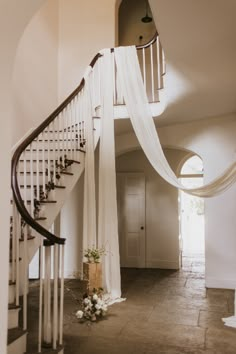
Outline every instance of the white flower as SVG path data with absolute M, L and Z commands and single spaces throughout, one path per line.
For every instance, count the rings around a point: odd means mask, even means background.
M 84 304 L 87 305 L 91 304 L 91 301 L 87 298 L 84 299 Z
M 82 318 L 84 314 L 83 315 L 83 311 L 80 311 L 80 310 L 76 312 L 76 316 L 79 320 L 80 319 Z
M 96 304 L 95 307 L 98 311 L 99 310 L 101 309 L 101 305 Z
M 103 301 L 99 298 L 98 297 L 97 304 L 102 305 L 103 303 Z
M 94 301 L 98 300 L 98 298 L 97 294 L 94 294 L 93 296 L 93 300 L 96 300 Z
M 106 312 L 107 310 L 107 305 L 103 305 L 102 307 L 102 311 Z
M 96 315 L 100 315 L 101 314 L 100 310 L 97 310 L 95 313 Z

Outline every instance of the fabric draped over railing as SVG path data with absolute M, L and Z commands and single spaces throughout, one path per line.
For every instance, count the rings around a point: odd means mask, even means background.
M 117 301 L 121 301 L 120 267 L 118 231 L 117 206 L 116 195 L 116 180 L 115 161 L 113 96 L 114 74 L 114 55 L 110 55 L 110 49 L 106 49 L 101 52 L 102 56 L 99 61 L 99 70 L 98 75 L 94 75 L 94 69 L 88 68 L 85 75 L 85 88 L 83 94 L 82 110 L 86 124 L 85 129 L 86 148 L 85 165 L 84 190 L 83 238 L 83 249 L 95 247 L 101 248 L 105 248 L 106 255 L 102 259 L 103 273 L 103 287 L 107 295 L 107 300 L 110 304 Z M 99 155 L 99 172 L 98 195 L 98 227 L 96 223 L 96 203 L 94 153 L 94 138 L 92 116 L 98 101 L 101 108 L 100 142 Z
M 119 249 L 118 226 L 117 207 L 116 184 L 115 155 L 114 124 L 113 90 L 114 86 L 114 58 L 109 49 L 105 49 L 100 53 L 104 55 L 101 59 L 101 128 L 100 141 L 99 164 L 99 194 L 98 227 L 98 243 L 100 247 L 105 247 L 106 251 L 106 255 L 103 260 L 103 276 L 104 286 L 109 295 L 111 300 L 119 299 L 121 295 L 120 272 L 120 260 Z
M 88 248 L 96 247 L 97 238 L 96 225 L 96 205 L 95 182 L 94 150 L 93 114 L 92 75 L 92 68 L 89 66 L 84 76 L 85 82 L 85 86 L 84 90 L 81 104 L 82 114 L 86 122 L 85 131 L 86 149 L 85 162 L 84 185 L 83 228 L 83 249 L 85 250 Z
M 175 187 L 195 196 L 202 197 L 211 197 L 220 194 L 229 188 L 232 184 L 236 182 L 236 161 L 220 175 L 211 182 L 200 187 L 194 188 L 187 188 L 182 185 L 173 171 L 165 157 L 158 135 L 148 102 L 147 95 L 144 87 L 137 55 L 136 47 L 132 46 L 130 47 L 123 47 L 115 48 L 115 59 L 117 71 L 117 75 L 125 102 L 134 131 L 143 150 L 146 156 L 153 167 L 158 173 L 162 177 L 169 183 Z

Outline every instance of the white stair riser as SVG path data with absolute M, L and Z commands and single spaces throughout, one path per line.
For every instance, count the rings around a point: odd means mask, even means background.
M 8 312 L 8 329 L 10 329 L 18 327 L 19 323 L 19 313 L 20 309 L 18 308 L 16 309 L 9 309 Z
M 9 345 L 8 346 L 7 350 L 7 354 L 24 354 L 26 351 L 26 338 L 27 334 L 25 333 L 24 335 L 20 337 Z
M 13 304 L 15 301 L 15 284 L 11 284 L 13 285 L 9 285 L 8 298 L 8 302 L 9 304 Z

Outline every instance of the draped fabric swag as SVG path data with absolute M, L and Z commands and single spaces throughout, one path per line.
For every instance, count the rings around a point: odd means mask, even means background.
M 103 262 L 103 268 L 104 284 L 105 288 L 112 299 L 120 298 L 121 294 L 120 275 L 120 261 L 119 250 L 118 227 L 117 210 L 116 187 L 115 155 L 114 132 L 113 90 L 114 84 L 114 63 L 113 54 L 111 54 L 110 49 L 107 49 L 102 52 L 103 56 L 101 59 L 101 107 L 102 111 L 101 120 L 100 150 L 99 157 L 99 199 L 98 222 L 98 238 L 99 246 L 105 246 L 106 252 Z
M 166 159 L 162 149 L 153 119 L 144 87 L 136 50 L 134 46 L 129 47 L 123 47 L 115 48 L 115 58 L 117 69 L 117 74 L 126 105 L 135 133 L 142 148 L 146 156 L 153 167 L 166 181 L 175 187 L 180 189 L 190 194 L 200 197 L 211 197 L 219 194 L 228 189 L 232 184 L 236 182 L 236 162 L 235 162 L 219 176 L 209 183 L 197 188 L 189 189 L 183 186 L 178 180 Z
M 84 248 L 94 246 L 106 248 L 106 255 L 103 259 L 103 284 L 112 301 L 119 299 L 121 295 L 120 280 L 120 267 L 117 210 L 115 161 L 113 97 L 117 96 L 120 102 L 124 99 L 136 135 L 143 150 L 154 169 L 170 184 L 190 194 L 200 197 L 209 197 L 214 196 L 228 189 L 236 180 L 236 166 L 235 162 L 223 173 L 211 182 L 198 188 L 190 189 L 186 188 L 181 184 L 169 165 L 164 155 L 159 139 L 151 112 L 145 90 L 135 47 L 118 47 L 112 54 L 110 49 L 106 49 L 101 52 L 102 56 L 99 60 L 99 71 L 97 76 L 91 74 L 92 68 L 88 69 L 85 79 L 86 83 L 84 94 L 83 115 L 86 122 L 86 150 L 84 196 Z M 96 229 L 96 211 L 94 167 L 94 150 L 92 117 L 94 109 L 99 101 L 101 109 L 101 126 L 99 160 L 98 219 L 98 233 Z
M 84 77 L 86 82 L 85 87 L 83 98 L 83 102 L 81 106 L 82 110 L 81 114 L 82 114 L 86 123 L 85 131 L 86 147 L 85 163 L 84 184 L 84 201 L 83 224 L 83 249 L 91 248 L 96 246 L 96 220 L 95 179 L 94 156 L 94 143 L 93 120 L 92 116 L 93 114 L 93 107 L 92 87 L 91 83 L 92 79 L 92 69 L 93 68 L 89 67 Z

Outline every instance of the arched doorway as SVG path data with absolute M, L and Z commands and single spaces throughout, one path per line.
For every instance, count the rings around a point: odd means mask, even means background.
M 203 257 L 205 252 L 204 222 L 204 199 L 193 196 L 181 191 L 179 193 L 179 210 L 180 232 L 180 245 L 181 265 L 182 263 L 182 256 L 194 256 Z M 203 185 L 203 163 L 200 157 L 194 155 L 187 159 L 182 166 L 179 177 L 181 182 L 185 187 L 192 188 Z

